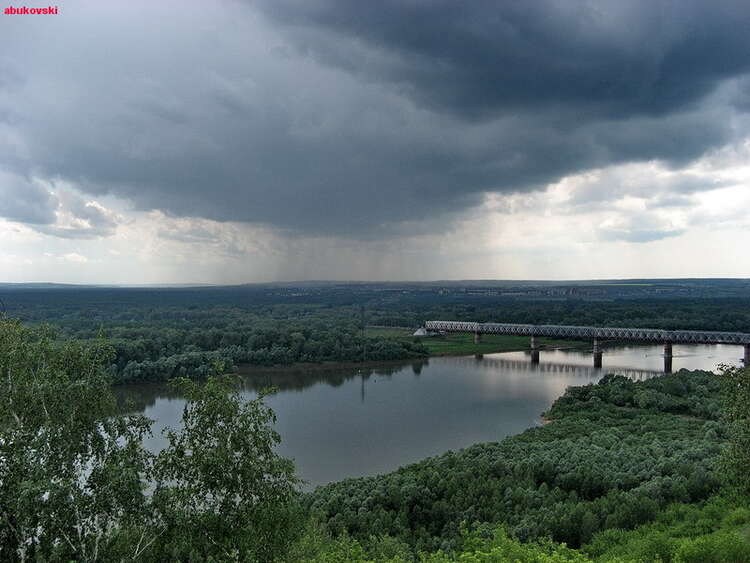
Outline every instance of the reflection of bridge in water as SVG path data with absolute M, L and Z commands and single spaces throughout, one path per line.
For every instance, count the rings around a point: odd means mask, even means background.
M 623 375 L 635 381 L 643 381 L 657 376 L 664 375 L 662 371 L 639 369 L 624 367 L 613 367 L 599 368 L 574 364 L 556 363 L 535 363 L 524 360 L 519 360 L 491 357 L 477 356 L 476 360 L 493 368 L 508 369 L 538 373 L 560 374 L 573 373 L 577 375 L 587 376 L 593 379 L 609 373 Z
M 549 337 L 562 339 L 593 340 L 593 350 L 594 368 L 602 368 L 602 354 L 601 341 L 605 339 L 622 341 L 655 342 L 664 343 L 664 372 L 668 373 L 672 371 L 673 344 L 731 344 L 744 346 L 744 365 L 750 365 L 750 333 L 731 332 L 652 329 L 639 328 L 517 324 L 509 323 L 485 323 L 454 321 L 426 321 L 424 327 L 427 332 L 450 333 L 473 333 L 475 343 L 480 343 L 482 334 L 496 334 L 526 336 L 530 337 L 531 363 L 539 363 L 540 348 L 537 342 L 537 337 Z

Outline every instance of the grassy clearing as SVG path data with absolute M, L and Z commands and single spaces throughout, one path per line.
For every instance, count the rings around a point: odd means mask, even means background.
M 365 334 L 367 337 L 378 338 L 394 338 L 411 339 L 413 334 L 414 330 L 410 329 L 391 328 L 373 327 L 369 327 L 365 329 Z
M 422 338 L 420 340 L 428 350 L 431 356 L 468 355 L 527 350 L 529 346 L 529 338 L 524 336 L 483 334 L 481 343 L 475 345 L 473 334 L 447 334 L 443 336 Z M 413 341 L 413 331 L 393 328 L 367 328 L 365 334 L 370 337 L 376 338 L 392 338 Z M 591 346 L 589 342 L 577 341 L 570 341 L 547 338 L 539 338 L 538 341 L 541 346 L 549 348 L 586 348 Z

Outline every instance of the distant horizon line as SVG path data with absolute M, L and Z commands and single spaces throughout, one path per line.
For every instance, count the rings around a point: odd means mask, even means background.
M 233 287 L 275 285 L 315 285 L 348 284 L 352 285 L 371 284 L 452 284 L 507 283 L 569 284 L 574 283 L 651 282 L 687 281 L 701 281 L 705 280 L 720 281 L 750 281 L 750 277 L 732 277 L 728 276 L 704 277 L 696 276 L 692 277 L 653 277 L 554 279 L 496 278 L 439 279 L 429 280 L 358 280 L 336 279 L 282 280 L 255 282 L 223 283 L 190 282 L 186 283 L 157 282 L 153 283 L 97 283 L 75 282 L 34 281 L 16 282 L 6 282 L 0 281 L 0 286 L 36 286 L 125 288 L 152 288 L 159 287 L 166 288 Z

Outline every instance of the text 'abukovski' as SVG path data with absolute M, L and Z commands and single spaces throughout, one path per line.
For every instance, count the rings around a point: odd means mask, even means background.
M 24 7 L 16 8 L 11 6 L 4 9 L 4 14 L 9 15 L 25 15 L 29 14 L 38 15 L 47 15 L 58 14 L 58 6 L 50 6 L 43 8 L 32 8 Z

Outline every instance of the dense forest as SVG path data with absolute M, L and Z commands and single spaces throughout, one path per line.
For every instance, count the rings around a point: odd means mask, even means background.
M 176 377 L 203 378 L 217 369 L 225 373 L 234 371 L 237 365 L 243 363 L 266 366 L 299 362 L 326 362 L 399 360 L 426 357 L 427 351 L 420 343 L 389 338 L 368 338 L 363 333 L 362 316 L 358 307 L 335 307 L 316 304 L 296 305 L 267 303 L 260 299 L 256 302 L 241 292 L 212 291 L 207 294 L 193 291 L 171 290 L 150 291 L 85 289 L 54 291 L 18 291 L 4 300 L 9 310 L 24 320 L 35 323 L 49 322 L 57 328 L 61 337 L 92 341 L 104 336 L 115 349 L 115 358 L 110 368 L 116 382 L 165 381 Z
M 688 281 L 679 283 L 648 283 L 560 286 L 482 287 L 376 284 L 272 285 L 208 288 L 96 288 L 0 287 L 0 302 L 8 314 L 34 324 L 49 323 L 56 327 L 60 337 L 93 341 L 103 336 L 116 348 L 110 369 L 116 382 L 163 381 L 176 377 L 203 378 L 214 371 L 233 372 L 239 364 L 272 365 L 308 362 L 401 360 L 428 356 L 430 349 L 414 339 L 364 333 L 363 326 L 419 327 L 427 319 L 446 319 L 507 322 L 750 331 L 750 293 L 745 284 L 719 280 Z M 711 291 L 729 297 L 707 298 Z
M 462 521 L 503 522 L 512 536 L 525 540 L 548 537 L 575 547 L 589 542 L 597 531 L 612 528 L 630 529 L 653 519 L 658 511 L 673 502 L 697 502 L 707 499 L 720 488 L 715 464 L 725 432 L 718 418 L 719 381 L 712 373 L 684 372 L 637 383 L 621 376 L 607 376 L 597 385 L 569 389 L 545 415 L 555 422 L 493 444 L 481 444 L 422 461 L 385 476 L 353 479 L 320 488 L 309 498 L 311 509 L 320 514 L 333 531 L 364 539 L 373 533 L 397 537 L 421 550 L 456 549 Z
M 750 372 L 733 367 L 720 375 L 685 371 L 637 383 L 613 374 L 594 384 L 569 389 L 545 414 L 548 423 L 497 443 L 479 444 L 409 465 L 389 474 L 334 483 L 307 494 L 300 494 L 293 464 L 275 454 L 274 415 L 262 398 L 243 403 L 230 377 L 210 375 L 202 384 L 183 379 L 176 383 L 187 400 L 180 429 L 167 431 L 168 446 L 156 455 L 145 450 L 141 441 L 152 431 L 149 419 L 121 413 L 110 387 L 114 349 L 103 340 L 63 340 L 45 328 L 25 327 L 19 321 L 0 320 L 0 513 L 0 559 L 11 561 L 167 561 L 449 562 L 554 561 L 750 561 L 748 492 L 750 488 Z

